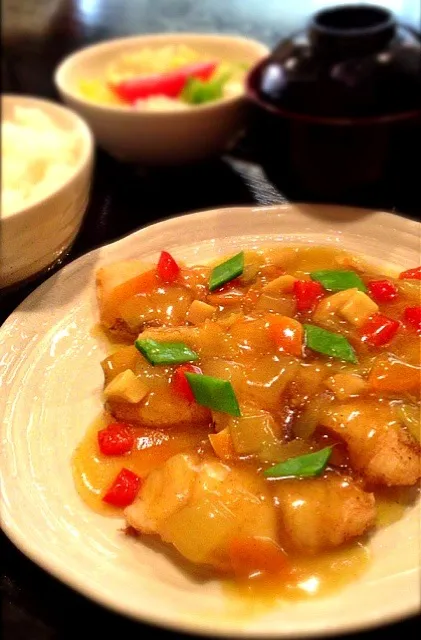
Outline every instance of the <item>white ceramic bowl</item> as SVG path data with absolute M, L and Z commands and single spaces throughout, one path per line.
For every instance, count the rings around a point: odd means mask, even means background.
M 92 134 L 88 126 L 79 116 L 63 106 L 39 98 L 17 95 L 3 95 L 1 99 L 2 120 L 12 119 L 14 108 L 18 106 L 36 108 L 42 110 L 61 128 L 75 132 L 80 140 L 80 149 L 78 161 L 67 180 L 44 198 L 33 202 L 11 214 L 0 216 L 0 289 L 23 282 L 57 263 L 70 248 L 80 228 L 88 204 L 93 167 L 94 143 Z
M 189 163 L 222 153 L 231 145 L 243 128 L 247 117 L 246 100 L 244 96 L 227 98 L 181 111 L 142 112 L 131 107 L 100 105 L 86 99 L 80 95 L 79 80 L 102 77 L 108 64 L 123 54 L 137 51 L 144 47 L 158 48 L 170 44 L 185 44 L 211 57 L 232 62 L 242 62 L 252 65 L 268 54 L 268 48 L 260 42 L 239 36 L 183 33 L 166 33 L 122 38 L 91 46 L 74 53 L 61 62 L 54 75 L 56 86 L 64 102 L 80 113 L 90 125 L 100 146 L 119 160 L 133 161 L 148 165 L 163 165 Z
M 321 244 L 337 246 L 366 256 L 394 274 L 419 263 L 419 223 L 392 214 L 320 205 L 284 205 L 264 208 L 228 208 L 180 216 L 146 227 L 112 244 L 96 250 L 67 265 L 35 291 L 6 321 L 0 330 L 3 359 L 2 382 L 0 386 L 0 518 L 3 530 L 26 555 L 64 582 L 90 598 L 125 615 L 179 631 L 225 638 L 282 639 L 324 637 L 365 629 L 417 613 L 420 608 L 420 501 L 413 505 L 400 520 L 376 532 L 369 542 L 371 561 L 365 572 L 340 590 L 324 597 L 260 607 L 258 602 L 231 599 L 217 580 L 197 581 L 185 568 L 177 555 L 166 552 L 164 546 L 123 535 L 123 520 L 103 517 L 87 508 L 76 491 L 71 474 L 71 454 L 93 420 L 101 413 L 103 377 L 100 362 L 108 350 L 91 329 L 99 321 L 95 293 L 95 273 L 98 268 L 115 261 L 139 258 L 156 261 L 162 248 L 191 264 L 267 243 Z

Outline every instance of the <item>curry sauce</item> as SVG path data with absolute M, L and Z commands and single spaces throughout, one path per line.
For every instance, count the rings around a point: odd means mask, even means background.
M 109 355 L 102 363 L 104 375 L 104 413 L 89 429 L 73 455 L 73 474 L 78 492 L 87 505 L 103 515 L 124 517 L 130 530 L 136 530 L 141 537 L 154 534 L 188 560 L 195 571 L 210 570 L 223 579 L 229 593 L 247 597 L 295 599 L 328 593 L 363 573 L 369 559 L 369 538 L 377 529 L 399 519 L 416 500 L 420 475 L 419 415 L 420 407 L 420 331 L 417 322 L 421 288 L 415 270 L 392 277 L 379 272 L 360 258 L 329 247 L 283 247 L 273 246 L 222 258 L 212 265 L 183 266 L 168 253 L 154 265 L 132 261 L 100 269 L 97 281 L 101 331 L 110 338 Z M 126 473 L 123 494 L 117 481 L 123 469 Z M 138 480 L 129 499 L 127 491 L 132 478 Z

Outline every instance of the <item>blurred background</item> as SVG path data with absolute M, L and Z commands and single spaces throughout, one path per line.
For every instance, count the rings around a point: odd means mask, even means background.
M 302 27 L 310 15 L 323 8 L 340 4 L 356 4 L 350 0 L 339 3 L 334 0 L 245 0 L 35 0 L 2 0 L 3 78 L 3 91 L 10 83 L 12 74 L 14 83 L 21 83 L 27 93 L 51 92 L 51 86 L 39 87 L 40 76 L 45 77 L 45 63 L 53 68 L 58 59 L 76 47 L 78 43 L 88 44 L 114 37 L 136 34 L 166 31 L 189 31 L 234 33 L 259 39 L 271 46 L 291 32 Z M 381 0 L 377 2 L 364 1 L 359 4 L 384 6 L 396 14 L 402 22 L 417 31 L 421 28 L 421 3 L 417 0 Z M 26 54 L 31 56 L 31 70 L 25 68 Z M 42 64 L 41 73 L 36 72 Z
M 170 216 L 207 208 L 235 205 L 266 205 L 292 201 L 325 202 L 389 210 L 420 220 L 421 192 L 418 187 L 417 164 L 410 159 L 416 154 L 421 128 L 418 124 L 417 135 L 408 134 L 404 141 L 398 128 L 389 156 L 397 160 L 397 169 L 391 168 L 392 181 L 388 176 L 368 188 L 337 193 L 331 187 L 338 186 L 337 176 L 319 190 L 312 188 L 322 186 L 314 158 L 300 150 L 317 136 L 319 146 L 325 144 L 325 131 L 310 133 L 304 146 L 294 144 L 288 149 L 287 137 L 280 131 L 274 144 L 275 163 L 268 156 L 266 164 L 258 152 L 259 138 L 264 140 L 262 123 L 254 127 L 255 137 L 247 132 L 230 152 L 217 159 L 187 167 L 173 167 L 151 171 L 141 166 L 118 162 L 98 148 L 91 200 L 85 220 L 70 257 L 74 258 L 90 249 L 125 235 L 141 225 Z M 297 32 L 305 30 L 311 17 L 320 10 L 338 5 L 376 5 L 390 10 L 401 26 L 419 41 L 421 30 L 421 0 L 336 1 L 328 0 L 2 0 L 2 92 L 35 96 L 59 100 L 53 79 L 54 69 L 67 55 L 89 45 L 118 37 L 166 32 L 187 32 L 235 34 L 255 39 L 272 49 Z M 306 188 L 302 179 L 288 179 L 288 171 L 294 157 L 308 165 L 304 170 L 313 175 L 313 184 Z M 343 176 L 347 174 L 334 160 L 339 148 L 346 157 L 353 141 L 334 140 L 327 155 L 333 157 L 331 170 Z M 372 155 L 376 155 L 378 165 L 384 156 L 382 144 L 375 144 L 377 135 L 373 132 L 373 143 L 367 143 L 373 154 L 353 150 L 357 157 L 374 166 Z M 354 172 L 361 163 L 348 158 L 348 169 Z M 272 123 L 268 122 L 265 139 L 273 140 Z M 421 74 L 418 61 L 410 73 L 414 78 Z M 389 94 L 400 97 L 399 83 Z M 380 110 L 387 107 L 382 97 L 377 99 Z M 372 95 L 377 91 L 368 83 Z M 319 159 L 319 149 L 312 155 Z
M 276 43 L 280 33 L 298 28 L 309 15 L 320 9 L 339 4 L 334 0 L 297 0 L 293 2 L 281 0 L 181 0 L 35 0 L 3 0 L 3 34 L 13 37 L 22 34 L 35 34 L 54 26 L 54 21 L 64 14 L 70 23 L 82 23 L 93 41 L 130 33 L 156 32 L 169 30 L 184 31 L 187 19 L 189 28 L 204 31 L 222 31 L 254 36 L 258 33 L 260 38 L 272 44 Z M 379 2 L 364 1 L 359 4 L 383 6 L 399 15 L 402 20 L 417 29 L 420 25 L 421 15 L 420 2 L 416 0 L 379 0 Z M 341 4 L 356 4 L 351 0 L 345 0 Z M 118 20 L 111 22 L 111 17 L 118 15 Z

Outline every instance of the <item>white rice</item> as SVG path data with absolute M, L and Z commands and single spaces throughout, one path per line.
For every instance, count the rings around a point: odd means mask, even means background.
M 5 217 L 49 195 L 66 182 L 78 161 L 78 135 L 61 128 L 40 109 L 16 106 L 12 120 L 3 120 L 1 126 L 1 151 L 2 173 L 1 204 L 1 216 Z

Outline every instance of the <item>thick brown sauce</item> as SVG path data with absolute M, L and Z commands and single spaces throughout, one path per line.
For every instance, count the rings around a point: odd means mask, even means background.
M 109 505 L 102 501 L 102 497 L 105 491 L 112 483 L 122 467 L 129 469 L 144 478 L 152 469 L 159 466 L 172 456 L 181 451 L 187 451 L 200 446 L 201 442 L 206 438 L 207 431 L 175 433 L 169 435 L 153 430 L 142 429 L 142 435 L 137 436 L 136 445 L 129 456 L 104 456 L 99 452 L 97 440 L 97 432 L 113 421 L 109 415 L 105 414 L 95 421 L 89 428 L 74 454 L 72 463 L 73 475 L 77 490 L 83 501 L 92 509 L 101 515 L 122 517 L 121 509 Z
M 155 431 L 150 430 L 150 435 L 143 434 L 137 438 L 137 446 L 130 456 L 116 457 L 103 456 L 98 450 L 97 432 L 108 424 L 112 419 L 105 413 L 92 424 L 74 454 L 72 464 L 73 474 L 76 487 L 81 498 L 90 508 L 104 516 L 113 517 L 122 517 L 121 510 L 108 505 L 102 501 L 102 496 L 123 466 L 133 471 L 142 477 L 173 455 L 183 450 L 201 449 L 206 439 L 206 431 L 174 433 L 170 436 L 162 433 L 160 439 Z M 294 572 L 292 577 L 280 581 L 279 577 L 271 579 L 267 577 L 250 579 L 243 581 L 223 580 L 225 592 L 236 599 L 245 599 L 244 612 L 248 611 L 246 601 L 253 600 L 253 609 L 268 606 L 281 599 L 301 599 L 324 595 L 352 582 L 366 570 L 370 556 L 367 541 L 361 541 L 312 557 L 293 557 Z M 413 488 L 383 488 L 376 491 L 377 517 L 377 525 L 382 528 L 400 519 L 408 506 L 413 502 L 417 490 Z
M 122 518 L 122 511 L 103 502 L 102 497 L 121 469 L 125 467 L 144 477 L 153 469 L 161 465 L 174 454 L 184 451 L 197 451 L 203 453 L 209 450 L 208 431 L 206 427 L 193 428 L 189 431 L 139 429 L 135 449 L 129 455 L 121 457 L 106 457 L 99 452 L 96 433 L 114 419 L 105 413 L 91 425 L 74 454 L 72 467 L 75 484 L 80 497 L 90 508 L 104 516 Z M 370 558 L 368 538 L 353 543 L 313 557 L 290 557 L 294 569 L 292 575 L 268 579 L 267 575 L 241 581 L 223 579 L 224 589 L 233 605 L 233 614 L 249 615 L 269 607 L 282 600 L 301 599 L 324 595 L 336 590 L 353 581 L 365 571 Z M 394 487 L 375 490 L 377 513 L 376 528 L 387 526 L 401 518 L 407 508 L 414 503 L 418 493 L 418 488 Z M 342 253 L 338 251 L 314 249 L 300 252 L 292 269 L 287 270 L 296 277 L 318 268 L 338 268 L 336 260 Z M 419 340 L 409 341 L 398 339 L 394 342 L 394 352 L 410 361 L 419 359 Z M 105 345 L 109 354 L 115 352 L 122 344 L 112 343 L 99 325 L 92 329 L 92 334 Z M 401 313 L 402 303 L 390 306 L 390 311 L 397 316 Z M 192 566 L 192 573 L 203 573 L 203 568 Z M 335 463 L 340 466 L 340 448 L 336 447 L 339 457 Z M 319 370 L 313 367 L 313 375 L 317 374 Z M 275 309 L 279 313 L 288 313 L 284 310 Z M 234 305 L 229 311 L 237 311 Z

